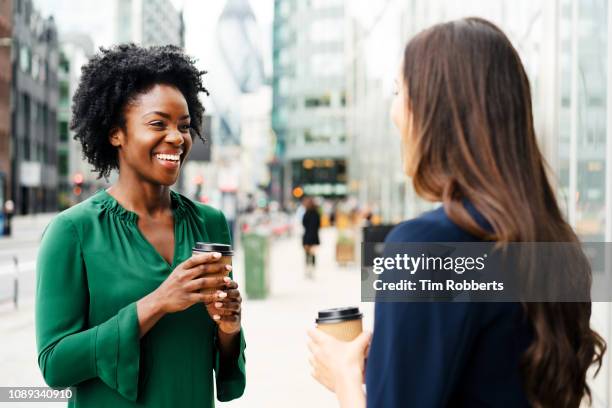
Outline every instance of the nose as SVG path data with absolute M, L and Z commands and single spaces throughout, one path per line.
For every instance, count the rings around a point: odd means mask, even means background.
M 170 130 L 166 136 L 165 141 L 174 145 L 180 146 L 184 144 L 185 142 L 184 137 L 180 130 L 178 128 L 176 129 Z

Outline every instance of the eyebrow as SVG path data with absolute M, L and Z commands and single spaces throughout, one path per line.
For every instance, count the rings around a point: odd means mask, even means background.
M 160 116 L 169 120 L 171 119 L 171 115 L 168 114 L 164 112 L 158 111 L 152 111 L 143 115 L 143 117 L 153 114 L 159 115 Z M 188 115 L 183 115 L 183 116 L 178 119 L 180 120 L 189 119 L 190 117 L 190 115 L 186 114 Z

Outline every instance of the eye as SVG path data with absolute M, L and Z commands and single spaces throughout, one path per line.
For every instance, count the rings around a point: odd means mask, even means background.
M 188 122 L 187 124 L 183 124 L 179 126 L 180 130 L 183 132 L 188 132 L 191 127 L 191 126 Z
M 165 124 L 163 121 L 155 120 L 157 121 L 153 121 L 149 122 L 149 126 L 150 125 L 158 129 L 161 129 L 165 128 Z

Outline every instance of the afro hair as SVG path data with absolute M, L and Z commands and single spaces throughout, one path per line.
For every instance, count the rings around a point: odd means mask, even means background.
M 99 174 L 98 178 L 108 178 L 112 170 L 118 168 L 117 149 L 110 144 L 109 135 L 114 128 L 125 128 L 124 110 L 127 104 L 157 84 L 164 84 L 176 87 L 183 95 L 187 103 L 191 121 L 191 134 L 205 141 L 201 133 L 204 108 L 198 98 L 200 92 L 209 95 L 202 82 L 202 76 L 207 72 L 198 70 L 193 59 L 188 56 L 178 47 L 170 45 L 144 48 L 133 44 L 124 44 L 109 48 L 103 48 L 83 66 L 81 80 L 73 98 L 71 128 L 75 133 L 74 139 L 80 141 L 83 151 L 83 156 L 93 167 L 93 171 Z

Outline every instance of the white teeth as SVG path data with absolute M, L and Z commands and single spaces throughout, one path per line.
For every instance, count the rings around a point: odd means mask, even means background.
M 156 156 L 158 159 L 172 161 L 179 161 L 180 159 L 180 155 L 161 154 L 157 154 Z

